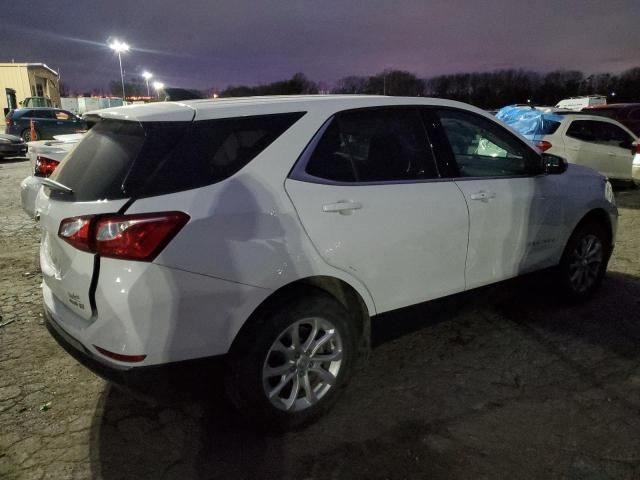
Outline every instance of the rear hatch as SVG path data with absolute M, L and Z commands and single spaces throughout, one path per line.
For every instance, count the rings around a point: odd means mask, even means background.
M 54 296 L 82 320 L 90 322 L 95 312 L 91 291 L 97 281 L 98 261 L 96 254 L 77 248 L 59 235 L 62 223 L 73 230 L 75 217 L 93 218 L 108 214 L 114 214 L 124 209 L 131 198 L 145 188 L 150 162 L 164 150 L 169 149 L 176 140 L 173 135 L 165 135 L 167 125 L 172 125 L 171 132 L 176 136 L 188 128 L 193 117 L 193 109 L 175 106 L 181 110 L 181 115 L 172 114 L 172 122 L 144 122 L 145 126 L 137 120 L 104 119 L 85 135 L 50 178 L 71 191 L 53 187 L 43 187 L 39 202 L 42 233 L 40 259 L 44 282 Z M 82 219 L 75 222 L 80 226 Z

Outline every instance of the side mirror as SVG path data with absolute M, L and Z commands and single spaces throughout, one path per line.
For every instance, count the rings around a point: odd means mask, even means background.
M 565 172 L 568 168 L 568 164 L 567 160 L 562 157 L 552 154 L 544 153 L 542 154 L 543 166 L 545 173 L 550 174 L 561 174 Z

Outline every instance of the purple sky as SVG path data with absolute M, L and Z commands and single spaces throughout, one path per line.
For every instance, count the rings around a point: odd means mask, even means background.
M 488 71 L 504 68 L 522 68 L 543 72 L 555 69 L 577 69 L 586 72 L 617 72 L 640 64 L 640 0 L 539 0 L 531 2 L 512 0 L 256 0 L 123 1 L 35 0 L 6 2 L 0 20 L 0 61 L 42 62 L 61 72 L 63 80 L 74 89 L 105 88 L 110 80 L 120 79 L 117 58 L 105 45 L 110 36 L 126 41 L 135 49 L 122 58 L 128 76 L 148 70 L 167 85 L 197 88 L 224 87 L 230 84 L 253 84 L 283 79 L 301 70 L 312 80 L 330 83 L 344 76 L 374 74 L 386 68 L 404 69 L 424 77 L 464 71 Z

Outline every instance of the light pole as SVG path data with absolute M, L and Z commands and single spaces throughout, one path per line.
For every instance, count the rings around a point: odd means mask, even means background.
M 123 105 L 126 101 L 125 90 L 124 77 L 121 58 L 121 53 L 129 51 L 129 45 L 124 42 L 122 42 L 115 40 L 108 46 L 118 54 L 121 77 L 122 87 Z
M 153 84 L 153 86 L 157 93 L 157 97 L 159 100 L 159 92 L 164 88 L 164 84 L 162 82 L 156 81 Z
M 146 71 L 145 70 L 142 74 L 143 78 L 146 80 L 147 92 L 147 96 L 150 97 L 149 82 L 149 81 L 153 76 L 150 72 Z

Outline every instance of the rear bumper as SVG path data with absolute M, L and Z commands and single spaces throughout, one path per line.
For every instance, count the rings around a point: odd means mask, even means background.
M 132 393 L 145 396 L 151 394 L 161 392 L 169 386 L 191 381 L 194 374 L 200 375 L 204 371 L 214 374 L 222 371 L 226 356 L 218 356 L 200 359 L 196 362 L 179 362 L 161 365 L 142 367 L 131 367 L 127 368 L 114 365 L 107 365 L 62 328 L 56 321 L 49 310 L 45 306 L 45 324 L 47 329 L 56 342 L 73 358 L 86 368 L 102 378 L 124 387 Z M 192 384 L 198 383 L 196 378 Z
M 100 364 L 97 373 L 102 374 L 103 367 L 113 370 L 137 370 L 141 368 L 223 355 L 227 353 L 237 333 L 256 307 L 269 295 L 270 291 L 144 262 L 136 262 L 102 258 L 99 267 L 99 278 L 95 292 L 95 309 L 90 317 L 80 315 L 73 306 L 65 303 L 57 297 L 67 289 L 58 288 L 58 295 L 50 288 L 49 283 L 61 280 L 45 277 L 42 291 L 45 308 L 58 332 L 79 352 Z M 145 356 L 141 361 L 129 361 L 114 357 L 103 351 L 122 356 Z
M 640 158 L 637 159 L 639 160 L 635 161 L 634 159 L 634 163 L 632 166 L 632 179 L 635 185 L 636 185 L 640 186 Z M 635 157 L 640 157 L 640 155 L 635 155 L 637 156 Z
M 87 349 L 77 340 L 63 329 L 56 321 L 46 306 L 44 309 L 46 326 L 51 335 L 64 350 L 80 363 L 87 368 L 103 378 L 120 383 L 127 383 L 130 379 L 134 369 L 108 365 L 103 363 Z

